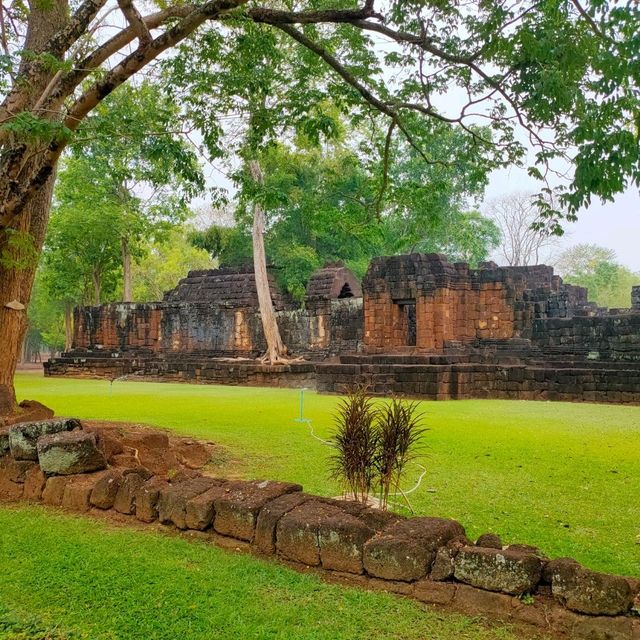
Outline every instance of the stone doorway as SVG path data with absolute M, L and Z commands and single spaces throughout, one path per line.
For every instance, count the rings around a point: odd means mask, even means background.
M 403 300 L 397 304 L 399 304 L 402 315 L 404 326 L 406 330 L 405 337 L 405 346 L 416 346 L 417 336 L 416 304 L 415 300 Z

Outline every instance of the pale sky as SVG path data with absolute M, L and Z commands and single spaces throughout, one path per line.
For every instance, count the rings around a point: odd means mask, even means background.
M 617 196 L 614 202 L 602 203 L 595 198 L 590 207 L 580 213 L 575 223 L 564 223 L 565 234 L 561 239 L 557 250 L 561 251 L 577 244 L 596 244 L 614 250 L 620 263 L 635 271 L 640 272 L 640 193 L 637 187 L 631 187 L 624 193 Z M 540 184 L 529 178 L 524 170 L 515 168 L 493 172 L 486 194 L 485 201 L 515 192 L 522 191 L 538 192 Z

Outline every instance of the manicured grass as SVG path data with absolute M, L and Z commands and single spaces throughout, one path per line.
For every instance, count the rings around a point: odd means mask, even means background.
M 537 545 L 551 556 L 572 556 L 594 569 L 640 576 L 640 407 L 511 401 L 423 402 L 427 428 L 423 463 L 429 470 L 420 489 L 410 496 L 417 513 L 457 518 L 464 524 L 471 538 L 489 530 L 501 534 L 505 543 L 519 542 Z M 111 388 L 107 381 L 47 379 L 35 374 L 21 374 L 16 378 L 19 397 L 37 399 L 54 408 L 57 413 L 87 418 L 140 422 L 171 428 L 177 432 L 213 440 L 226 447 L 226 455 L 220 456 L 218 473 L 243 477 L 284 479 L 302 483 L 307 491 L 334 496 L 339 488 L 327 477 L 327 447 L 310 436 L 307 426 L 293 421 L 297 417 L 299 393 L 294 390 L 119 382 Z M 338 398 L 306 392 L 305 415 L 312 420 L 316 435 L 326 438 L 332 429 L 332 413 Z M 412 485 L 419 472 L 416 468 L 406 483 Z
M 501 626 L 489 630 L 470 618 L 450 614 L 444 615 L 419 603 L 387 595 L 325 584 L 314 576 L 299 574 L 275 563 L 225 551 L 201 542 L 114 527 L 87 518 L 65 515 L 39 507 L 0 508 L 0 556 L 3 560 L 0 575 L 0 637 L 16 640 L 68 639 L 239 640 L 263 639 L 308 640 L 390 639 L 411 640 L 434 638 L 441 640 L 516 640 L 516 634 Z

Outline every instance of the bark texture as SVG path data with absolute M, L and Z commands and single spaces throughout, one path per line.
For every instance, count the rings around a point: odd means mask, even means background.
M 123 236 L 121 240 L 123 275 L 123 302 L 131 302 L 133 298 L 132 288 L 133 290 L 132 279 L 132 261 L 129 240 L 126 236 Z
M 287 350 L 281 338 L 273 306 L 268 279 L 265 248 L 264 244 L 265 220 L 264 210 L 260 204 L 256 202 L 254 206 L 254 218 L 252 232 L 254 270 L 261 320 L 267 345 L 267 352 L 264 359 L 272 364 L 286 360 Z M 249 168 L 254 181 L 259 184 L 263 184 L 264 180 L 263 173 L 256 159 L 249 162 Z
M 10 413 L 17 409 L 13 381 L 27 327 L 27 308 L 30 301 L 38 257 L 41 251 L 48 222 L 53 190 L 54 174 L 52 171 L 40 187 L 32 193 L 8 228 L 0 229 L 0 301 L 0 396 L 10 399 L 0 408 L 0 412 Z M 67 20 L 68 9 L 66 0 L 57 0 L 51 4 L 34 3 L 31 8 L 25 44 L 25 50 L 42 51 L 52 36 L 62 28 Z M 25 91 L 29 102 L 33 103 L 46 88 L 54 74 L 41 73 Z M 31 160 L 25 163 L 25 171 L 29 170 Z

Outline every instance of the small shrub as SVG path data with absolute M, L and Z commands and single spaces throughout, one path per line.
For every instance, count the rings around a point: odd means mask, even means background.
M 359 386 L 349 390 L 347 397 L 340 401 L 335 418 L 336 429 L 330 441 L 336 453 L 331 457 L 332 477 L 341 482 L 354 498 L 366 504 L 374 488 L 378 491 L 380 507 L 386 510 L 391 495 L 402 493 L 400 485 L 407 464 L 415 458 L 419 441 L 424 431 L 421 427 L 422 414 L 418 413 L 418 403 L 405 401 L 396 398 L 377 409 L 365 386 Z
M 336 430 L 330 442 L 336 451 L 331 457 L 332 476 L 345 485 L 355 499 L 366 503 L 371 492 L 375 470 L 375 460 L 378 448 L 376 428 L 376 411 L 365 387 L 359 386 L 349 390 L 347 397 L 340 401 L 335 419 Z
M 418 412 L 418 403 L 405 401 L 398 398 L 394 398 L 378 411 L 376 424 L 377 430 L 377 451 L 375 459 L 376 475 L 381 508 L 386 509 L 392 488 L 395 494 L 401 493 L 401 479 L 408 463 L 416 457 L 417 446 L 425 430 L 421 428 L 423 415 Z

